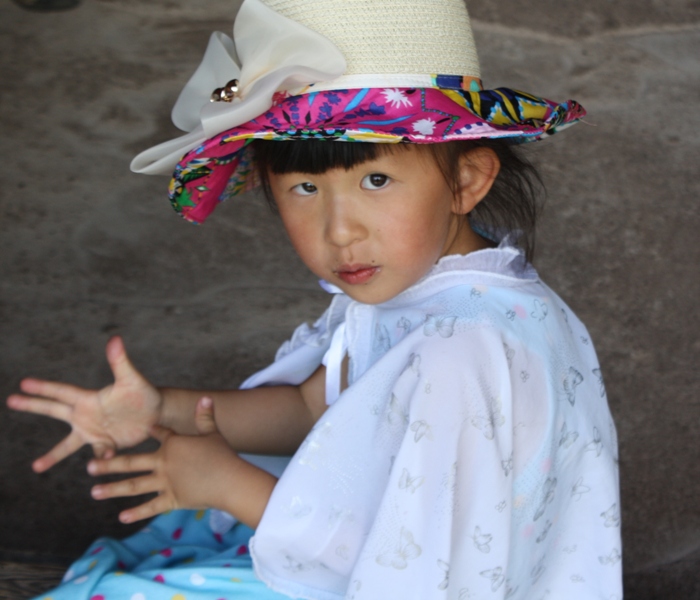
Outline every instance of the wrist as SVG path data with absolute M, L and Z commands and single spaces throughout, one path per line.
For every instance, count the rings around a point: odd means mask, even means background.
M 159 397 L 159 407 L 157 413 L 157 419 L 156 424 L 162 427 L 177 431 L 176 425 L 177 421 L 176 415 L 175 404 L 173 397 L 177 390 L 170 388 L 159 387 L 155 389 Z
M 275 477 L 243 459 L 232 451 L 231 458 L 221 470 L 220 484 L 217 488 L 217 494 L 212 498 L 216 503 L 215 508 L 219 508 L 235 516 L 238 520 L 254 529 L 258 526 L 277 481 Z

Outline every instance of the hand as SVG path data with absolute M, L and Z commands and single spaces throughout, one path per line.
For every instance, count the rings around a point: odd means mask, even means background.
M 115 379 L 115 383 L 100 390 L 89 390 L 62 383 L 33 379 L 24 379 L 19 386 L 26 395 L 11 395 L 6 402 L 13 409 L 47 416 L 64 421 L 72 427 L 71 433 L 46 454 L 34 461 L 32 468 L 39 473 L 45 471 L 86 444 L 91 444 L 97 458 L 111 458 L 117 449 L 131 447 L 148 438 L 151 427 L 158 422 L 163 400 L 161 395 L 134 367 L 129 360 L 121 338 L 116 337 L 107 342 L 106 355 Z
M 228 467 L 243 462 L 233 451 L 218 431 L 214 420 L 213 401 L 206 397 L 199 400 L 196 407 L 195 422 L 198 435 L 194 436 L 178 435 L 168 429 L 158 426 L 153 427 L 152 434 L 161 444 L 159 450 L 152 454 L 134 455 L 124 455 L 109 459 L 91 461 L 88 466 L 89 473 L 93 475 L 146 472 L 147 475 L 95 486 L 92 491 L 93 497 L 100 500 L 110 498 L 155 493 L 159 495 L 144 504 L 120 513 L 120 521 L 127 523 L 148 518 L 165 511 L 182 508 L 196 509 L 225 508 L 226 497 L 231 494 L 230 480 L 227 476 Z

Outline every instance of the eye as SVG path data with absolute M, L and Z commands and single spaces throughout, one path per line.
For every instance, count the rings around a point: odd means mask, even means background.
M 292 191 L 300 195 L 306 196 L 311 195 L 317 192 L 316 186 L 309 182 L 304 182 L 293 187 Z
M 363 189 L 372 190 L 380 189 L 384 187 L 389 183 L 390 179 L 388 176 L 380 173 L 373 173 L 366 176 L 362 179 L 361 186 Z

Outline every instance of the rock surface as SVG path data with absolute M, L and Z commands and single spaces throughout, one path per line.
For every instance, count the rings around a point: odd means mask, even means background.
M 167 115 L 180 89 L 198 63 L 212 29 L 230 31 L 236 2 L 208 0 L 206 15 L 196 3 L 179 0 L 93 0 L 70 12 L 45 14 L 24 11 L 7 1 L 0 6 L 0 144 L 2 181 L 0 229 L 0 393 L 7 397 L 25 375 L 59 379 L 85 386 L 101 386 L 110 380 L 102 349 L 110 334 L 122 334 L 135 363 L 155 383 L 197 387 L 233 386 L 270 360 L 277 346 L 298 322 L 316 317 L 328 300 L 294 255 L 277 220 L 256 193 L 222 206 L 206 225 L 195 228 L 176 217 L 168 207 L 165 178 L 131 175 L 127 166 L 134 153 L 177 134 Z M 470 3 L 486 86 L 506 85 L 556 99 L 576 98 L 588 109 L 587 123 L 527 149 L 545 177 L 549 197 L 538 240 L 537 265 L 544 279 L 561 294 L 589 327 L 603 366 L 609 399 L 619 429 L 627 599 L 700 598 L 700 533 L 698 447 L 693 429 L 700 416 L 698 392 L 700 253 L 697 241 L 700 149 L 700 1 L 593 0 L 584 6 L 521 1 Z M 30 472 L 30 462 L 66 434 L 64 424 L 2 410 L 0 425 L 0 548 L 4 554 L 31 552 L 66 560 L 78 554 L 99 534 L 121 536 L 130 531 L 115 521 L 120 502 L 96 503 L 89 498 L 90 478 L 84 473 L 86 450 L 40 477 Z

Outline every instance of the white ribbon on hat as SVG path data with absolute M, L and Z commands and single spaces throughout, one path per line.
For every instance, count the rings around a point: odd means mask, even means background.
M 190 133 L 146 150 L 134 158 L 131 164 L 131 170 L 138 173 L 171 175 L 175 166 L 185 153 L 217 134 L 255 118 L 271 108 L 274 92 L 298 89 L 316 82 L 333 80 L 346 71 L 346 61 L 339 49 L 326 37 L 276 12 L 259 0 L 244 0 L 233 27 L 234 40 L 219 31 L 212 34 L 202 62 L 182 91 L 172 111 L 172 120 L 177 127 Z M 232 102 L 210 102 L 212 92 L 233 79 L 239 79 L 239 92 Z

